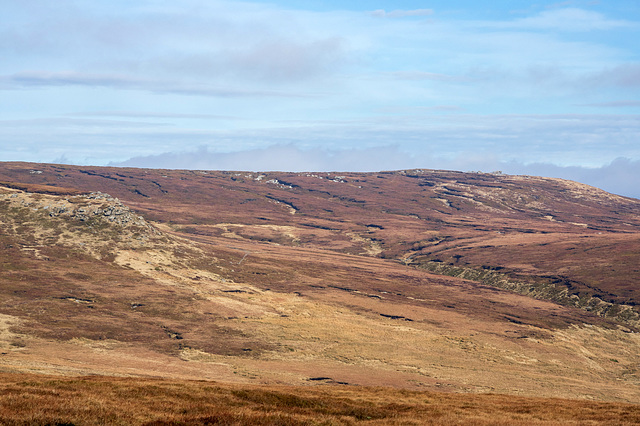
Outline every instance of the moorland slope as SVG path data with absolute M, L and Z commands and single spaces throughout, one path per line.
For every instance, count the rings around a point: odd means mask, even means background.
M 544 178 L 422 170 L 375 173 L 264 173 L 125 169 L 0 162 L 0 369 L 6 372 L 202 379 L 253 385 L 391 386 L 395 388 L 591 399 L 634 403 L 640 400 L 640 359 L 639 310 L 640 202 L 572 182 Z

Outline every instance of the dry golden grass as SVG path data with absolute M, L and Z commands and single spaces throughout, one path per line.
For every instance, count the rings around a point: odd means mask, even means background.
M 630 425 L 640 423 L 640 406 L 616 403 L 601 403 L 560 399 L 527 398 L 499 395 L 469 395 L 344 386 L 289 387 L 233 385 L 202 381 L 145 380 L 102 377 L 55 378 L 50 376 L 0 374 L 0 424 L 7 425 L 226 425 L 348 425 L 357 424 L 380 425 L 445 425 L 462 424 L 485 425 Z

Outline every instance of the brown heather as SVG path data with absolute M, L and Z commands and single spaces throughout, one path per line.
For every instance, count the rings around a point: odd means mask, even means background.
M 372 173 L 267 173 L 123 169 L 0 162 L 0 425 L 111 424 L 200 425 L 425 424 L 524 425 L 535 424 L 640 424 L 640 201 L 613 195 L 577 183 L 545 178 L 424 170 Z
M 640 423 L 640 406 L 617 403 L 601 403 L 561 399 L 526 398 L 500 395 L 471 395 L 346 386 L 300 387 L 233 385 L 201 381 L 184 381 L 98 377 L 60 378 L 37 375 L 1 374 L 0 379 L 0 424 L 7 425 L 308 425 L 455 425 L 459 424 L 480 425 L 630 425 Z

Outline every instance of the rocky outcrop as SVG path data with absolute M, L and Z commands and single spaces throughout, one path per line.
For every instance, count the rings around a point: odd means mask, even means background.
M 598 297 L 590 296 L 582 296 L 570 293 L 566 287 L 556 285 L 550 282 L 518 280 L 511 278 L 507 275 L 493 270 L 480 270 L 448 264 L 443 262 L 421 261 L 410 265 L 439 274 L 475 281 L 482 284 L 507 290 L 520 294 L 542 300 L 548 300 L 566 306 L 574 307 L 588 311 L 602 317 L 616 321 L 636 329 L 640 329 L 640 315 L 632 306 L 607 302 Z
M 70 216 L 81 221 L 86 221 L 93 217 L 98 217 L 119 226 L 133 226 L 150 227 L 144 218 L 136 214 L 116 198 L 114 198 L 107 194 L 99 192 L 94 192 L 85 197 L 89 200 L 101 201 L 101 203 L 90 202 L 70 212 Z M 55 210 L 51 210 L 50 214 L 54 216 Z
M 99 224 L 124 228 L 141 228 L 155 235 L 162 234 L 157 229 L 149 224 L 143 217 L 138 215 L 116 198 L 101 192 L 95 192 L 85 195 L 66 197 L 37 194 L 21 191 L 16 191 L 9 193 L 0 194 L 0 202 L 4 201 L 11 207 L 15 209 L 25 209 L 34 215 L 29 221 L 37 220 L 36 217 L 44 217 L 64 219 L 81 222 L 91 226 Z

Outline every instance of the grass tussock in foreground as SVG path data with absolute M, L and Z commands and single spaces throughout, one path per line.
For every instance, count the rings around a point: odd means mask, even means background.
M 575 400 L 526 398 L 491 394 L 479 395 L 405 391 L 394 389 L 333 386 L 286 387 L 224 384 L 205 382 L 102 377 L 67 378 L 30 375 L 0 374 L 0 424 L 5 425 L 228 425 L 346 425 L 359 424 L 382 425 L 445 425 L 462 424 L 485 425 L 555 425 L 588 424 L 623 425 L 640 424 L 640 405 L 594 402 Z

